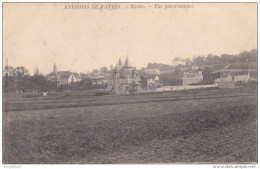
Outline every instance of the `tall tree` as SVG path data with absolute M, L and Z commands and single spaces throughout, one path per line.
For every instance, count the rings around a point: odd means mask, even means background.
M 107 67 L 104 66 L 100 68 L 100 74 L 104 74 L 107 73 L 108 70 Z
M 141 82 L 140 80 L 141 86 L 142 87 L 146 87 L 147 85 L 147 77 L 144 76 L 140 76 Z
M 100 72 L 96 69 L 94 69 L 93 71 L 92 69 L 92 74 L 98 74 Z

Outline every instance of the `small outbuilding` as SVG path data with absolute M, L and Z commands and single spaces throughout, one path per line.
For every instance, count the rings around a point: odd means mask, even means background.
M 42 92 L 44 97 L 48 95 L 48 92 Z

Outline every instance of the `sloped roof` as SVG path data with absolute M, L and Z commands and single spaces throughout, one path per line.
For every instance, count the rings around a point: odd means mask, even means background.
M 132 66 L 130 66 L 128 57 L 127 55 L 125 62 L 124 61 L 124 66 L 122 67 L 127 68 L 132 68 Z
M 158 75 L 155 74 L 151 74 L 147 76 L 147 79 L 153 79 Z
M 49 73 L 47 76 L 48 77 L 49 77 L 53 76 L 57 78 L 58 77 L 61 79 L 67 79 L 73 74 L 76 78 L 80 79 L 81 77 L 81 75 L 77 73 L 75 73 L 68 71 L 58 71 L 56 75 L 54 72 Z
M 189 78 L 199 77 L 199 72 L 198 71 L 196 72 L 187 72 L 185 76 Z
M 45 76 L 54 76 L 58 75 L 53 72 L 52 72 L 47 75 Z
M 228 73 L 221 73 L 220 76 L 220 78 L 226 78 L 232 74 Z
M 76 78 L 80 79 L 81 77 L 82 76 L 78 73 L 72 73 Z
M 248 75 L 248 72 L 247 71 L 244 71 L 240 72 L 235 72 L 234 75 Z M 249 74 L 250 74 L 250 73 L 249 72 Z
M 128 67 L 129 66 L 128 63 L 128 57 L 127 55 L 125 62 L 124 63 L 124 67 Z
M 58 71 L 57 73 L 59 77 L 59 78 L 64 79 L 68 79 L 71 74 L 74 74 L 72 72 L 66 71 Z

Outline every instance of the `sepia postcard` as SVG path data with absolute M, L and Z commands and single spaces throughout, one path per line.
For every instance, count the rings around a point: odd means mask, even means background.
M 221 168 L 223 164 L 229 164 L 223 168 L 254 168 L 258 163 L 258 88 L 257 3 L 146 3 L 38 3 L 4 2 L 2 6 L 3 27 L 2 80 L 2 165 L 27 164 L 209 164 L 216 168 Z

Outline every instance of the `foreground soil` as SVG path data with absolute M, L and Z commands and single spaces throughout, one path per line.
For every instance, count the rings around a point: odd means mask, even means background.
M 162 101 L 142 102 L 138 103 L 134 102 L 121 104 L 113 104 L 82 107 L 49 109 L 35 110 L 11 111 L 3 112 L 3 163 L 8 164 L 53 163 L 151 163 L 257 163 L 257 92 L 222 92 L 213 91 L 215 92 L 207 92 L 207 98 L 203 98 L 205 93 L 189 93 L 180 95 L 188 99 L 176 99 L 174 94 L 166 94 L 167 97 L 152 95 L 137 96 L 144 99 L 164 100 Z M 131 98 L 120 96 L 121 101 Z M 108 97 L 101 97 L 104 102 Z

